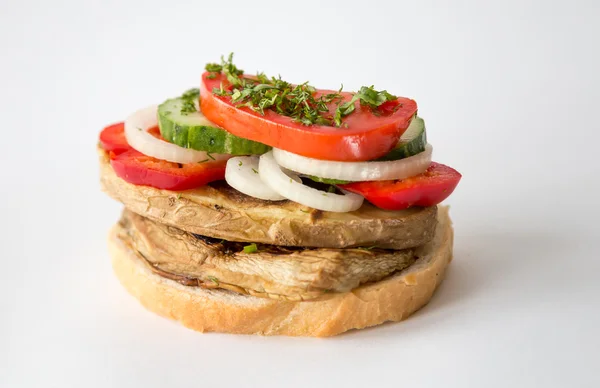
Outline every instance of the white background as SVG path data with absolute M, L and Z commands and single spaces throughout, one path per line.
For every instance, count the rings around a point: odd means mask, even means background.
M 0 387 L 134 387 L 197 386 L 322 387 L 344 386 L 475 387 L 600 387 L 600 328 L 599 170 L 598 163 L 600 88 L 600 3 L 596 1 L 338 1 L 138 1 L 48 1 L 0 0 L 1 245 L 0 288 Z M 157 103 L 198 84 L 203 65 L 230 51 L 236 52 L 236 62 L 247 71 L 261 70 L 297 82 L 308 80 L 319 87 L 355 89 L 366 83 L 417 99 L 437 161 L 456 167 L 465 176 L 450 201 L 456 229 L 455 259 L 446 280 L 429 305 L 407 321 L 327 339 L 268 338 L 196 333 L 147 312 L 121 288 L 111 271 L 104 237 L 122 207 L 100 192 L 95 148 L 99 129 L 150 103 Z

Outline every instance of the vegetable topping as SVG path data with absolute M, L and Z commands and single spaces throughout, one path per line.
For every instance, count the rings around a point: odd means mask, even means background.
M 364 86 L 355 93 L 317 89 L 307 83 L 295 85 L 276 77 L 268 77 L 262 73 L 248 75 L 232 63 L 232 54 L 218 64 L 207 64 L 199 89 L 190 89 L 177 98 L 167 100 L 159 106 L 151 106 L 133 113 L 123 122 L 106 127 L 100 134 L 100 144 L 108 153 L 115 173 L 129 183 L 171 190 L 192 189 L 213 181 L 225 179 L 230 186 L 249 196 L 271 201 L 290 200 L 314 209 L 333 212 L 350 212 L 360 208 L 365 199 L 381 209 L 400 210 L 412 206 L 430 206 L 438 204 L 450 195 L 461 179 L 460 173 L 449 167 L 432 161 L 432 146 L 428 143 L 423 119 L 416 116 L 417 106 L 414 100 L 395 96 L 386 91 Z M 306 186 L 300 176 L 316 181 Z M 243 250 L 250 254 L 256 250 L 255 245 Z
M 400 180 L 365 182 L 360 182 L 344 185 L 340 185 L 341 188 L 358 194 L 363 196 L 374 205 L 383 209 L 392 210 L 401 210 L 413 206 L 432 206 L 438 204 L 447 198 L 454 190 L 458 184 L 462 175 L 455 170 L 445 165 L 433 162 L 424 173 L 406 179 Z
M 128 117 L 125 122 L 124 127 L 125 134 L 128 144 L 133 148 L 145 155 L 176 163 L 194 163 L 211 160 L 221 160 L 228 159 L 230 155 L 215 154 L 183 148 L 179 146 L 157 138 L 148 133 L 148 129 L 158 125 L 157 116 L 157 106 L 152 106 L 139 110 Z
M 223 60 L 221 64 L 208 64 L 202 77 L 200 106 L 205 117 L 229 132 L 241 137 L 259 142 L 297 154 L 322 160 L 359 161 L 369 160 L 384 156 L 395 146 L 416 112 L 417 106 L 415 101 L 401 97 L 397 98 L 386 91 L 378 91 L 371 87 L 362 87 L 358 93 L 315 89 L 307 83 L 293 85 L 279 78 L 269 78 L 262 74 L 254 76 L 246 75 L 232 63 L 231 54 L 228 60 Z
M 176 190 L 183 190 L 192 189 L 213 181 L 224 179 L 226 161 L 217 161 L 207 160 L 199 163 L 181 164 L 158 159 L 145 155 L 133 149 L 125 142 L 124 127 L 123 122 L 104 128 L 100 135 L 101 144 L 104 149 L 109 152 L 111 165 L 119 177 L 132 184 L 151 186 L 161 189 Z M 158 127 L 152 127 L 146 132 L 158 141 L 165 142 L 161 139 Z
M 261 154 L 271 150 L 269 146 L 250 140 L 238 137 L 218 127 L 207 119 L 198 109 L 199 89 L 190 89 L 178 98 L 170 99 L 158 106 L 158 122 L 162 136 L 168 141 L 185 148 L 214 153 L 237 155 Z

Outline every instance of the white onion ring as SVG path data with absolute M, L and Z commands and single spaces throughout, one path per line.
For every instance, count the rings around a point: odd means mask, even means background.
M 289 200 L 320 210 L 334 212 L 347 212 L 356 210 L 361 207 L 364 199 L 362 196 L 347 192 L 343 195 L 321 191 L 310 187 L 295 181 L 285 174 L 275 160 L 272 150 L 267 153 L 260 156 L 259 164 L 259 173 L 262 180 L 272 189 Z
M 184 148 L 174 144 L 159 139 L 146 132 L 151 128 L 158 124 L 157 113 L 157 106 L 153 105 L 137 111 L 128 117 L 125 121 L 124 126 L 124 130 L 127 141 L 132 148 L 146 155 L 171 162 L 186 164 L 187 163 L 194 163 L 207 160 L 222 160 L 227 159 L 230 155 L 218 154 L 210 154 L 210 157 L 207 152 Z
M 425 171 L 431 165 L 432 146 L 428 144 L 423 152 L 406 158 L 390 161 L 347 162 L 319 160 L 295 154 L 279 149 L 273 148 L 273 154 L 275 159 L 279 165 L 302 174 L 312 175 L 317 177 L 350 181 L 371 181 L 405 179 L 419 174 Z
M 278 201 L 286 199 L 268 186 L 260 177 L 258 169 L 259 167 L 259 156 L 240 156 L 229 159 L 226 166 L 225 179 L 230 186 L 239 191 L 249 196 L 265 200 Z M 302 181 L 297 175 L 292 173 L 288 176 L 298 182 Z

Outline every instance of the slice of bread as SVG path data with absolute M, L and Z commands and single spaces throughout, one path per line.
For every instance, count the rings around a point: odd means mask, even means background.
M 158 314 L 178 321 L 188 328 L 203 332 L 218 332 L 269 335 L 312 336 L 320 337 L 337 335 L 348 330 L 369 327 L 388 321 L 399 321 L 406 318 L 427 303 L 442 280 L 447 266 L 452 259 L 453 231 L 447 207 L 439 206 L 438 223 L 433 240 L 420 248 L 420 258 L 410 267 L 378 282 L 366 284 L 349 292 L 328 294 L 318 299 L 307 301 L 288 301 L 268 299 L 238 294 L 232 291 L 185 286 L 153 273 L 134 252 L 119 239 L 114 228 L 109 237 L 109 246 L 116 275 L 125 288 L 148 309 Z

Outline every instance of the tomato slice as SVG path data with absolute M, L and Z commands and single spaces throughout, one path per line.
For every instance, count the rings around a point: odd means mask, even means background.
M 354 161 L 372 160 L 387 154 L 397 143 L 399 138 L 406 129 L 417 110 L 416 101 L 406 98 L 399 98 L 395 101 L 388 102 L 375 113 L 369 108 L 355 102 L 355 111 L 344 118 L 345 125 L 341 128 L 318 125 L 306 126 L 300 123 L 294 122 L 292 118 L 280 115 L 272 110 L 265 110 L 264 116 L 246 107 L 236 107 L 229 96 L 216 96 L 212 91 L 221 87 L 227 89 L 231 87 L 225 75 L 205 72 L 202 76 L 200 105 L 203 113 L 209 120 L 233 134 L 248 139 L 256 141 L 297 154 L 323 160 Z M 333 92 L 326 90 L 317 90 L 315 97 Z M 335 111 L 337 105 L 333 102 L 328 106 L 332 115 Z M 352 98 L 352 93 L 342 93 L 345 102 Z
M 131 148 L 127 142 L 124 132 L 124 123 L 120 122 L 109 126 L 103 129 L 100 135 L 100 139 L 99 139 L 103 149 L 110 152 L 114 152 L 115 154 L 119 154 L 128 150 Z
M 432 162 L 429 168 L 422 174 L 402 180 L 358 182 L 338 186 L 344 189 L 362 195 L 367 200 L 376 206 L 383 209 L 390 210 L 400 210 L 405 209 L 411 206 L 430 206 L 437 205 L 449 196 L 454 190 L 462 177 L 460 173 L 450 167 L 438 163 Z
M 118 155 L 114 154 L 111 155 L 111 164 L 116 174 L 127 182 L 137 185 L 144 185 L 167 190 L 184 190 L 196 188 L 217 180 L 223 180 L 225 176 L 226 161 L 213 161 L 201 163 L 178 164 L 158 159 L 144 155 L 132 149 Z
M 111 165 L 118 176 L 128 182 L 137 185 L 144 185 L 167 190 L 184 190 L 196 188 L 217 180 L 223 180 L 225 176 L 226 161 L 212 161 L 201 163 L 179 164 L 166 161 L 147 156 L 131 148 L 127 142 L 124 133 L 124 123 L 118 123 L 105 128 L 100 135 L 100 142 L 103 148 L 110 153 Z M 148 132 L 157 138 L 161 138 L 159 128 L 151 128 Z

